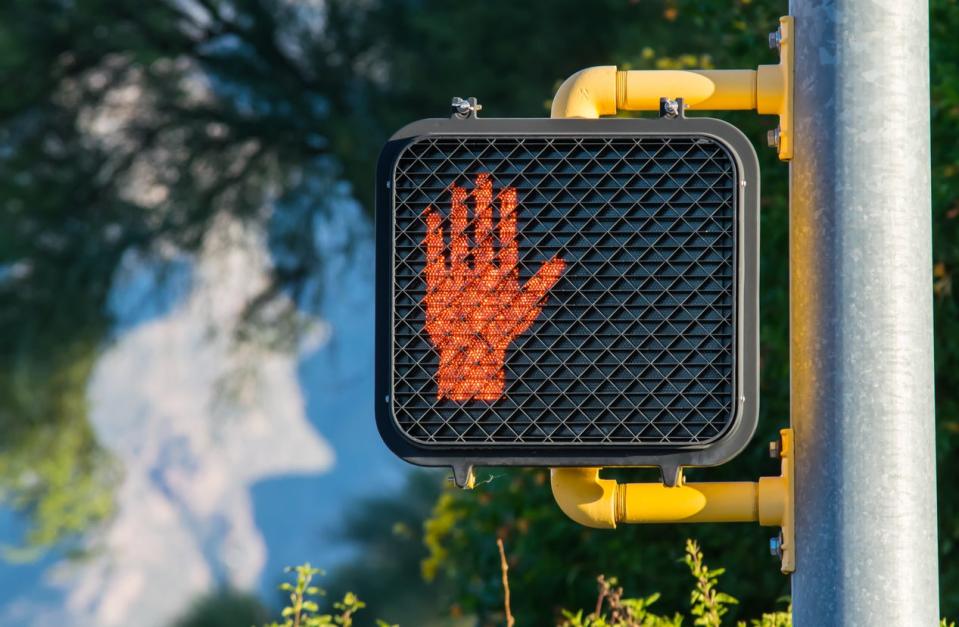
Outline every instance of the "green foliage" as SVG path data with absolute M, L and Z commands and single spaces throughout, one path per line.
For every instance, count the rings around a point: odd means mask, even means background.
M 749 621 L 749 627 L 792 627 L 792 621 L 791 606 L 785 611 L 778 611 L 770 613 L 765 613 L 758 619 L 753 619 Z M 746 627 L 746 623 L 741 620 L 738 624 L 739 627 Z
M 205 596 L 193 603 L 185 615 L 174 623 L 174 627 L 234 627 L 261 624 L 267 619 L 267 614 L 265 609 L 255 596 L 234 590 L 228 589 L 222 589 Z
M 599 591 L 593 611 L 562 609 L 558 627 L 681 627 L 685 618 L 679 611 L 670 616 L 656 614 L 650 609 L 660 598 L 659 592 L 643 597 L 624 597 L 624 588 L 620 586 L 617 578 L 600 575 L 597 579 Z M 313 577 L 322 571 L 307 564 L 285 570 L 296 572 L 296 583 L 283 583 L 280 588 L 288 593 L 288 603 L 282 611 L 284 623 L 271 623 L 265 627 L 318 627 L 351 626 L 354 613 L 366 606 L 352 593 L 346 593 L 342 601 L 333 604 L 340 614 L 318 616 L 319 606 L 309 598 L 324 594 L 319 588 L 311 585 Z M 725 573 L 725 568 L 711 569 L 706 565 L 698 542 L 686 538 L 685 551 L 682 560 L 693 579 L 693 588 L 689 595 L 689 606 L 694 625 L 704 627 L 721 627 L 730 606 L 739 603 L 735 597 L 718 589 L 718 578 Z M 757 619 L 738 621 L 737 627 L 786 627 L 792 626 L 791 606 L 784 611 L 765 612 Z M 527 624 L 544 624 L 544 616 L 532 616 Z M 378 619 L 375 627 L 400 627 Z M 939 627 L 955 627 L 955 623 L 942 618 Z M 788 602 L 788 597 L 779 600 Z M 522 596 L 523 590 L 516 590 Z
M 264 627 L 353 627 L 355 614 L 367 606 L 354 593 L 348 592 L 343 595 L 342 599 L 332 604 L 333 613 L 320 614 L 320 606 L 315 599 L 325 595 L 324 591 L 312 583 L 315 576 L 323 574 L 321 570 L 306 563 L 295 567 L 287 567 L 286 572 L 295 572 L 295 581 L 282 583 L 279 587 L 287 596 L 287 602 L 281 611 L 281 622 L 271 622 Z M 376 620 L 377 627 L 399 627 L 381 620 Z
M 563 609 L 564 620 L 559 627 L 680 627 L 685 617 L 677 612 L 671 617 L 652 613 L 649 609 L 661 596 L 657 593 L 641 598 L 623 598 L 623 588 L 618 586 L 618 579 L 601 576 L 597 579 L 599 583 L 599 594 L 594 611 L 588 614 L 581 610 L 574 613 Z M 719 591 L 717 587 L 719 577 L 726 569 L 711 569 L 703 562 L 703 554 L 697 542 L 687 538 L 683 560 L 694 580 L 694 586 L 689 597 L 690 613 L 694 618 L 694 625 L 705 627 L 721 627 L 729 606 L 737 604 L 737 599 L 730 595 Z M 751 627 L 791 627 L 791 613 L 787 612 L 763 613 L 760 619 L 754 619 L 749 622 Z M 745 627 L 746 623 L 741 621 L 739 627 Z
M 937 469 L 940 563 L 940 590 L 942 612 L 950 616 L 959 613 L 959 543 L 959 498 L 953 488 L 959 480 L 959 396 L 956 392 L 959 388 L 959 290 L 955 289 L 954 283 L 959 264 L 959 134 L 959 42 L 955 35 L 959 25 L 959 4 L 954 0 L 934 0 L 931 4 L 930 27 L 931 32 L 932 168 L 933 245 L 934 265 L 931 278 L 935 296 L 935 373 L 937 428 Z
M 15 356 L 17 367 L 6 369 L 0 356 L 0 423 L 4 436 L 0 449 L 0 500 L 33 521 L 20 545 L 6 548 L 3 556 L 16 561 L 31 559 L 39 555 L 39 548 L 66 541 L 71 545 L 94 523 L 108 518 L 113 511 L 112 487 L 119 481 L 120 470 L 110 456 L 100 448 L 88 423 L 84 420 L 70 420 L 71 415 L 85 416 L 86 407 L 85 384 L 93 365 L 94 352 L 86 345 L 53 347 L 44 342 L 43 354 L 28 353 Z
M 648 608 L 660 598 L 658 592 L 643 598 L 622 598 L 623 588 L 617 586 L 618 582 L 615 577 L 606 578 L 602 575 L 598 577 L 599 593 L 595 610 L 584 616 L 584 610 L 579 610 L 575 614 L 567 610 L 562 611 L 564 620 L 559 627 L 681 627 L 682 617 L 678 612 L 671 618 L 654 614 Z
M 295 583 L 285 582 L 280 585 L 280 589 L 288 594 L 288 604 L 280 611 L 284 621 L 268 623 L 267 627 L 330 627 L 338 626 L 347 627 L 352 626 L 352 616 L 366 605 L 350 592 L 340 601 L 334 603 L 334 608 L 341 613 L 335 616 L 331 614 L 319 615 L 319 604 L 313 599 L 325 593 L 318 587 L 311 583 L 315 576 L 323 573 L 320 569 L 312 567 L 309 562 L 295 567 L 287 567 L 286 572 L 296 572 Z
M 389 617 L 397 623 L 422 627 L 447 626 L 456 619 L 456 602 L 447 580 L 426 581 L 418 575 L 420 563 L 428 554 L 424 541 L 424 524 L 442 490 L 443 475 L 435 471 L 410 472 L 403 487 L 360 500 L 348 509 L 339 527 L 339 539 L 352 550 L 356 557 L 331 571 L 326 587 L 332 597 L 340 597 L 350 590 L 359 590 L 372 614 Z M 368 613 L 362 613 L 356 620 L 357 627 L 373 625 Z
M 694 541 L 687 539 L 684 562 L 689 568 L 696 581 L 696 585 L 690 596 L 691 613 L 695 618 L 694 625 L 702 627 L 719 627 L 722 622 L 722 618 L 728 611 L 728 605 L 737 604 L 737 600 L 733 596 L 717 591 L 718 577 L 724 573 L 725 569 L 710 569 L 703 563 L 703 555 L 698 544 Z

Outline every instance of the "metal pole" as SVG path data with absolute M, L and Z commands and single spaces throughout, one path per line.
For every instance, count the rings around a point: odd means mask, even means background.
M 790 230 L 792 419 L 796 434 L 797 570 L 793 577 L 794 624 L 798 627 L 841 625 L 935 626 L 938 617 L 936 510 L 932 342 L 928 5 L 920 0 L 790 0 L 795 21 L 795 151 L 791 165 Z

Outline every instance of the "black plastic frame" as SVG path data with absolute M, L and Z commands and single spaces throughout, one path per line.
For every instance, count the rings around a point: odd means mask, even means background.
M 376 305 L 375 412 L 378 429 L 387 446 L 403 460 L 421 466 L 452 466 L 459 483 L 465 482 L 473 466 L 589 466 L 660 467 L 666 483 L 674 483 L 679 468 L 716 466 L 733 458 L 748 444 L 758 424 L 758 257 L 759 235 L 759 168 L 756 153 L 747 138 L 736 127 L 714 118 L 682 118 L 668 119 L 427 119 L 411 123 L 395 133 L 383 148 L 377 166 L 375 195 L 376 215 Z M 393 171 L 398 157 L 408 144 L 426 136 L 497 135 L 515 136 L 593 135 L 602 137 L 614 135 L 674 135 L 709 137 L 724 145 L 736 163 L 739 186 L 737 197 L 737 244 L 736 325 L 735 329 L 737 410 L 728 429 L 716 440 L 707 444 L 661 447 L 591 446 L 561 447 L 542 445 L 484 447 L 436 444 L 423 446 L 401 433 L 392 414 L 391 392 L 392 372 L 392 275 Z

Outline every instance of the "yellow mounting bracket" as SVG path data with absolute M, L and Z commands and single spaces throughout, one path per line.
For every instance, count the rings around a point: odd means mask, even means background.
M 660 483 L 619 483 L 615 480 L 599 478 L 600 468 L 554 468 L 551 472 L 552 490 L 558 505 L 575 522 L 594 528 L 615 528 L 618 523 L 713 522 L 757 522 L 761 525 L 781 527 L 781 534 L 771 540 L 770 548 L 780 559 L 783 574 L 795 571 L 794 503 L 794 445 L 792 429 L 783 429 L 771 449 L 781 461 L 781 474 L 776 477 L 762 477 L 756 482 L 686 483 L 681 474 L 675 486 L 670 487 Z M 769 143 L 778 149 L 779 159 L 788 160 L 792 158 L 793 44 L 793 17 L 780 17 L 779 28 L 770 35 L 770 45 L 780 50 L 780 64 L 759 66 L 756 70 L 684 70 L 618 71 L 615 66 L 601 66 L 584 69 L 568 78 L 560 87 L 553 100 L 551 114 L 552 118 L 597 118 L 624 110 L 656 111 L 660 109 L 662 99 L 681 99 L 689 110 L 755 110 L 761 114 L 779 115 L 779 127 L 769 135 Z
M 769 133 L 769 144 L 777 148 L 780 159 L 788 160 L 792 158 L 793 44 L 793 17 L 780 17 L 779 29 L 770 35 L 770 45 L 779 49 L 780 61 L 777 65 L 761 65 L 755 70 L 640 70 L 618 71 L 615 66 L 599 66 L 584 69 L 569 77 L 559 88 L 552 103 L 551 118 L 597 118 L 604 115 L 614 115 L 620 110 L 659 111 L 661 98 L 681 99 L 688 110 L 755 110 L 761 114 L 775 114 L 779 116 L 779 127 Z
M 779 526 L 781 534 L 771 540 L 770 548 L 781 560 L 782 573 L 792 573 L 795 568 L 794 536 L 793 435 L 791 429 L 781 429 L 779 442 L 773 442 L 769 449 L 781 459 L 781 475 L 774 477 L 762 477 L 756 482 L 728 482 L 686 483 L 682 479 L 672 488 L 660 483 L 619 483 L 615 480 L 599 478 L 600 468 L 554 468 L 551 472 L 551 483 L 554 496 L 561 510 L 580 525 L 596 528 L 614 528 L 620 523 L 735 522 L 757 522 L 764 526 Z

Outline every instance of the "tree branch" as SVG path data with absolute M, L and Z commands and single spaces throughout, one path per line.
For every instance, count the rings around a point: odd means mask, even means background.
M 502 538 L 497 538 L 497 544 L 499 552 L 501 565 L 502 580 L 504 591 L 504 606 L 506 618 L 506 627 L 514 627 L 515 620 L 511 613 L 510 604 L 510 593 L 508 577 L 508 565 Z

